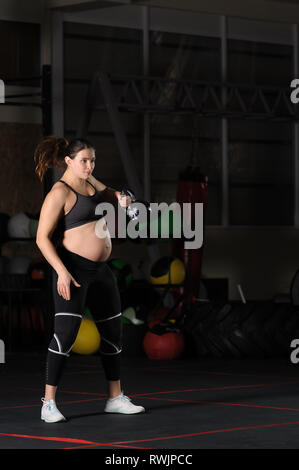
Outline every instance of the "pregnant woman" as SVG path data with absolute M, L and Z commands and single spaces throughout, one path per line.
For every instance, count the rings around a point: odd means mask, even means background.
M 96 161 L 95 150 L 91 143 L 83 139 L 78 139 L 69 143 L 65 138 L 51 136 L 44 139 L 37 147 L 35 152 L 36 172 L 42 182 L 47 168 L 56 167 L 63 171 L 61 179 L 56 182 L 45 198 L 41 209 L 36 241 L 38 247 L 52 268 L 52 288 L 55 311 L 54 334 L 48 349 L 45 394 L 40 418 L 47 423 L 65 421 L 64 417 L 57 408 L 55 400 L 56 393 L 66 359 L 70 354 L 79 329 L 86 301 L 90 309 L 101 336 L 100 354 L 108 386 L 108 397 L 104 410 L 110 413 L 136 414 L 145 411 L 143 407 L 134 405 L 129 398 L 122 393 L 120 381 L 120 357 L 122 345 L 122 325 L 120 295 L 112 272 L 106 263 L 111 253 L 111 240 L 104 217 L 95 213 L 96 206 L 102 202 L 108 202 L 125 207 L 130 203 L 129 197 L 121 197 L 121 193 L 106 186 L 92 176 Z

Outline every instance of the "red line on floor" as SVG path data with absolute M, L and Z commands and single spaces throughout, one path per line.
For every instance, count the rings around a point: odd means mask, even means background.
M 147 447 L 131 446 L 118 444 L 114 444 L 113 446 L 119 448 L 126 448 L 130 449 L 129 448 L 133 449 L 148 450 L 152 448 Z
M 100 444 L 82 445 L 74 447 L 66 447 L 61 449 L 66 450 L 73 450 L 87 448 L 92 448 L 101 446 L 101 447 L 105 446 L 109 447 L 122 448 L 129 449 L 146 450 L 150 450 L 153 448 L 147 447 L 134 446 L 126 445 L 117 444 L 119 445 L 104 444 L 102 443 Z
M 262 405 L 241 404 L 237 403 L 221 402 L 212 401 L 196 400 L 183 400 L 166 398 L 150 397 L 144 397 L 144 398 L 149 400 L 164 401 L 173 402 L 186 403 L 195 404 L 216 405 L 232 406 L 241 407 L 258 408 L 275 410 L 286 411 L 299 411 L 299 408 L 294 408 L 278 407 Z
M 196 433 L 185 434 L 179 435 L 159 437 L 144 439 L 128 441 L 120 441 L 109 443 L 109 445 L 128 444 L 132 443 L 147 442 L 166 440 L 184 438 L 207 435 L 230 432 L 239 431 L 270 428 L 286 426 L 291 425 L 299 425 L 299 420 L 294 422 L 289 422 L 274 424 L 261 425 L 231 428 L 215 430 L 207 431 Z
M 238 373 L 228 372 L 210 371 L 195 369 L 187 369 L 187 372 L 190 373 L 213 375 L 240 377 L 247 377 L 280 379 L 283 377 L 276 375 L 270 375 L 250 374 Z M 172 373 L 175 372 L 182 373 L 180 372 L 186 373 L 186 369 L 180 368 L 175 367 L 175 368 L 170 367 L 162 366 L 160 367 L 148 367 L 143 369 L 143 370 L 163 372 L 168 371 Z M 283 378 L 290 379 L 294 379 L 297 377 L 295 376 L 286 376 Z
M 130 397 L 134 398 L 147 396 L 150 395 L 164 394 L 177 393 L 191 392 L 212 391 L 218 391 L 248 388 L 270 387 L 275 386 L 299 384 L 299 380 L 295 380 L 293 381 L 273 383 L 264 384 L 264 383 L 260 384 L 238 385 L 234 386 L 214 387 L 206 388 L 190 389 L 176 390 L 164 391 L 148 392 L 137 394 L 130 394 Z M 59 390 L 59 393 L 73 394 L 86 395 L 90 395 L 101 396 L 106 397 L 106 395 L 101 393 L 89 392 L 83 392 L 71 391 Z M 28 390 L 35 391 L 40 389 L 26 388 L 21 388 L 21 390 Z
M 52 441 L 59 442 L 80 443 L 84 444 L 88 444 L 95 445 L 93 444 L 102 445 L 99 443 L 95 443 L 95 442 L 77 439 L 69 438 L 50 437 L 42 436 L 36 436 L 26 435 L 16 434 L 0 433 L 0 436 L 23 438 L 41 440 Z
M 294 422 L 276 423 L 272 424 L 251 426 L 247 426 L 214 430 L 185 434 L 169 436 L 158 437 L 143 439 L 127 441 L 120 441 L 104 443 L 94 443 L 96 442 L 82 440 L 70 438 L 48 437 L 44 436 L 35 436 L 15 434 L 1 433 L 0 432 L 0 436 L 23 438 L 42 440 L 60 442 L 79 443 L 83 444 L 87 444 L 87 447 L 105 446 L 110 447 L 123 447 L 122 444 L 129 444 L 145 442 L 149 442 L 166 440 L 187 438 L 199 436 L 210 435 L 229 432 L 242 431 L 260 429 L 264 429 L 276 427 L 280 427 L 292 425 L 299 425 L 299 420 Z M 135 448 L 141 448 L 133 446 Z
M 150 395 L 155 395 L 177 393 L 193 392 L 212 391 L 217 391 L 232 390 L 254 388 L 270 387 L 277 386 L 299 384 L 299 380 L 293 381 L 276 383 L 262 384 L 240 385 L 235 386 L 215 387 L 208 388 L 190 389 L 179 390 L 161 391 L 137 394 L 130 394 L 129 396 L 132 398 L 146 398 Z M 107 399 L 104 394 L 89 392 L 78 392 L 66 391 L 60 390 L 59 393 L 77 394 L 84 395 L 90 395 L 101 396 L 101 398 L 88 399 L 84 400 L 69 401 L 65 402 L 57 402 L 57 404 L 62 405 L 74 404 L 95 401 L 99 401 Z M 29 405 L 20 405 L 4 407 L 0 408 L 0 410 L 28 408 L 42 406 L 39 404 L 33 404 Z M 20 390 L 25 390 L 34 391 L 39 389 L 20 388 Z M 298 409 L 289 409 L 293 411 L 298 411 Z M 204 403 L 200 402 L 194 401 L 194 403 Z
M 42 440 L 58 442 L 63 442 L 81 444 L 86 444 L 80 446 L 64 448 L 65 449 L 76 449 L 102 446 L 106 446 L 111 447 L 111 444 L 107 443 L 98 443 L 79 439 L 54 437 L 42 436 L 23 435 L 19 434 L 1 433 L 0 432 L 0 436 L 22 438 L 38 440 Z M 132 446 L 119 444 L 114 447 L 124 448 L 137 449 L 149 449 L 148 447 Z
M 142 397 L 150 395 L 164 394 L 175 393 L 191 392 L 212 391 L 217 391 L 230 390 L 246 388 L 255 388 L 266 387 L 279 386 L 284 385 L 299 384 L 298 380 L 295 381 L 283 382 L 278 383 L 260 384 L 243 385 L 231 386 L 218 387 L 204 388 L 194 389 L 176 390 L 146 393 L 130 395 L 130 397 L 134 398 L 138 397 Z

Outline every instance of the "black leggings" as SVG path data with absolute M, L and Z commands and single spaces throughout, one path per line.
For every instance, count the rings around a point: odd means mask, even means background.
M 54 386 L 58 385 L 66 359 L 70 354 L 80 326 L 85 306 L 89 307 L 100 334 L 101 340 L 99 349 L 105 374 L 107 380 L 120 380 L 120 356 L 122 345 L 122 326 L 120 297 L 116 281 L 108 265 L 104 262 L 95 262 L 67 250 L 63 247 L 57 250 L 58 254 L 69 272 L 82 287 L 77 287 L 71 282 L 70 289 L 70 301 L 66 300 L 57 293 L 57 273 L 53 269 L 52 278 L 52 284 L 55 312 L 54 334 L 48 349 L 46 373 L 46 384 Z

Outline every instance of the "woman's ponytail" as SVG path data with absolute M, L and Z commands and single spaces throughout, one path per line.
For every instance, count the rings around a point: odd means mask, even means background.
M 36 164 L 35 171 L 41 181 L 42 181 L 46 172 L 50 168 L 57 167 L 62 170 L 66 168 L 66 165 L 64 159 L 68 154 L 69 143 L 66 138 L 53 136 L 48 136 L 39 143 L 34 153 L 34 160 Z

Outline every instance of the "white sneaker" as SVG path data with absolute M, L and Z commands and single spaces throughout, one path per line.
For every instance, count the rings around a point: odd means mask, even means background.
M 47 400 L 47 401 L 43 398 L 40 400 L 44 403 L 43 404 L 41 412 L 41 420 L 45 421 L 47 423 L 53 423 L 63 421 L 67 420 L 66 419 L 59 411 L 56 406 L 56 404 L 54 400 Z
M 122 394 L 117 397 L 112 399 L 108 399 L 105 406 L 104 411 L 108 413 L 134 414 L 141 413 L 145 411 L 145 408 L 141 406 L 137 406 L 132 403 L 130 398 L 126 396 Z

